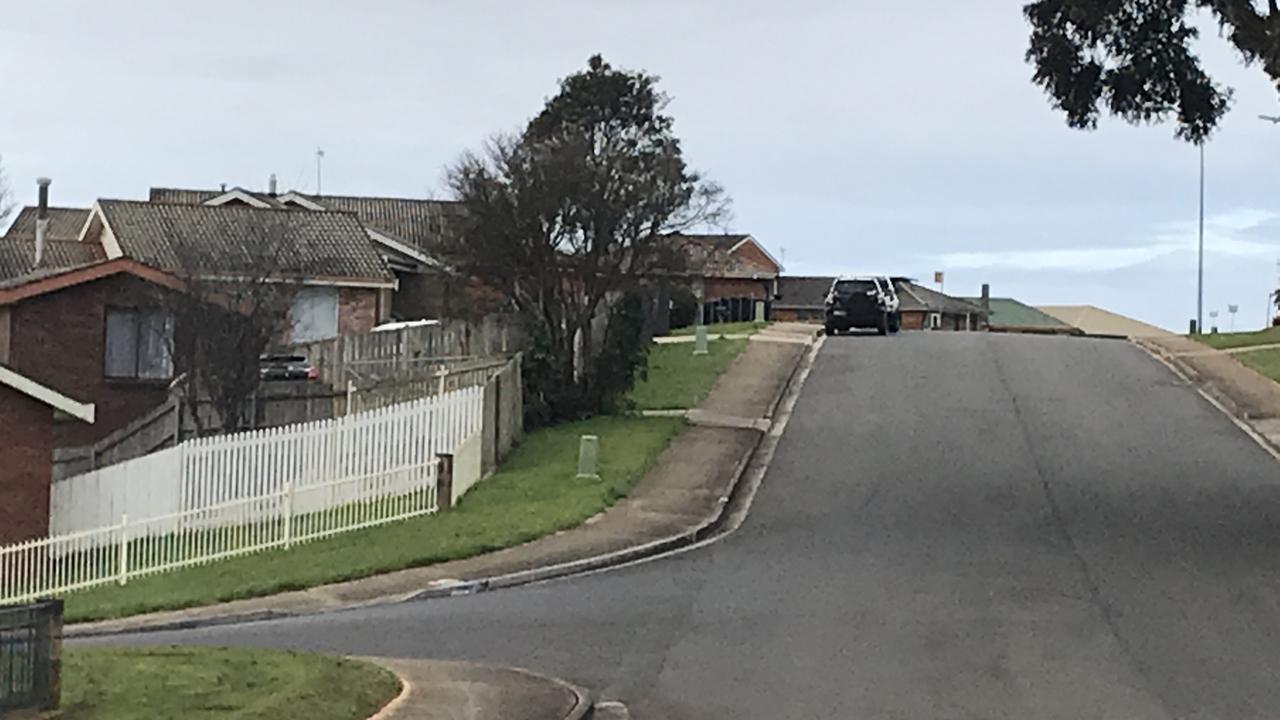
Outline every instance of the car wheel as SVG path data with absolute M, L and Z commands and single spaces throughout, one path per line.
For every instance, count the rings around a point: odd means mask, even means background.
M 824 329 L 827 336 L 833 336 L 837 334 L 835 327 L 831 325 L 826 325 Z

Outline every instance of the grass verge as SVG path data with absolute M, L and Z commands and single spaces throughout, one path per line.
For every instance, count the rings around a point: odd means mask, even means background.
M 62 720 L 124 720 L 160 718 L 224 718 L 276 720 L 364 720 L 400 693 L 400 681 L 388 670 L 363 662 L 303 653 L 242 649 L 173 647 L 128 649 L 69 649 L 64 654 Z
M 1280 349 L 1267 349 L 1265 350 L 1248 351 L 1235 354 L 1235 358 L 1247 366 L 1264 375 L 1280 383 Z
M 101 586 L 66 596 L 66 619 L 73 622 L 115 618 L 155 611 L 186 608 L 301 589 L 473 556 L 521 544 L 577 525 L 624 497 L 684 424 L 679 418 L 600 417 L 531 432 L 495 475 L 474 487 L 452 511 L 347 533 L 283 550 L 268 551 L 131 581 L 127 586 Z M 601 447 L 600 482 L 575 478 L 578 437 L 583 434 L 598 434 Z
M 720 323 L 708 326 L 708 334 L 713 337 L 724 334 L 751 334 L 767 326 L 770 323 L 764 322 L 743 321 L 745 322 Z M 695 326 L 673 329 L 668 335 L 672 336 L 692 336 L 695 332 Z
M 1193 336 L 1197 340 L 1205 344 L 1218 349 L 1227 349 L 1257 345 L 1280 344 L 1280 328 L 1273 327 L 1264 330 L 1251 332 L 1204 334 Z
M 719 339 L 708 342 L 708 354 L 697 356 L 692 354 L 693 346 L 687 343 L 659 344 L 652 346 L 649 353 L 647 378 L 636 383 L 629 396 L 639 410 L 681 409 L 695 407 L 707 394 L 719 376 L 746 346 L 748 341 L 743 339 Z

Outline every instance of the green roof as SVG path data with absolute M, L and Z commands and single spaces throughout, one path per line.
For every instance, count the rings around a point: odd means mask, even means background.
M 1051 315 L 1039 311 L 1029 305 L 1025 305 L 1012 298 L 991 298 L 991 315 L 987 320 L 987 324 L 997 327 L 1070 327 L 1065 323 Z
M 988 324 L 993 327 L 1069 327 L 1067 324 L 1037 309 L 1010 298 L 990 298 L 989 303 L 990 312 Z M 981 303 L 980 298 L 966 298 L 972 302 Z

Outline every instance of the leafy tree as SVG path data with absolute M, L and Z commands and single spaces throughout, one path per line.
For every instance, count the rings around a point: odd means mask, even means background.
M 1065 113 L 1070 127 L 1094 129 L 1102 109 L 1131 123 L 1161 121 L 1173 116 L 1177 122 L 1177 136 L 1194 143 L 1201 143 L 1215 128 L 1229 107 L 1232 92 L 1206 74 L 1191 46 L 1199 32 L 1189 24 L 1189 16 L 1196 7 L 1210 11 L 1246 65 L 1257 64 L 1280 87 L 1280 0 L 1267 0 L 1265 13 L 1256 0 L 1037 0 L 1024 6 L 1024 14 L 1033 28 L 1026 57 L 1035 67 L 1034 82 L 1048 93 L 1056 107 Z
M 534 345 L 526 361 L 526 407 L 531 423 L 549 423 L 599 412 L 614 405 L 643 361 L 647 345 L 618 337 L 633 307 L 620 301 L 629 293 L 642 292 L 647 282 L 683 268 L 685 255 L 667 235 L 721 220 L 728 210 L 723 190 L 687 168 L 671 117 L 663 113 L 669 99 L 658 90 L 656 76 L 614 68 L 595 55 L 586 70 L 562 79 L 560 88 L 518 137 L 496 135 L 482 154 L 467 153 L 448 171 L 448 183 L 465 210 L 451 261 L 461 271 L 503 292 L 523 320 Z

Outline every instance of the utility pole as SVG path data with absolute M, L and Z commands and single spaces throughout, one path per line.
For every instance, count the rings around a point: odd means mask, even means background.
M 1205 152 L 1203 139 L 1199 144 L 1200 164 L 1199 187 L 1199 228 L 1198 261 L 1197 306 L 1197 333 L 1203 333 L 1203 307 L 1204 285 L 1204 224 L 1205 202 Z

